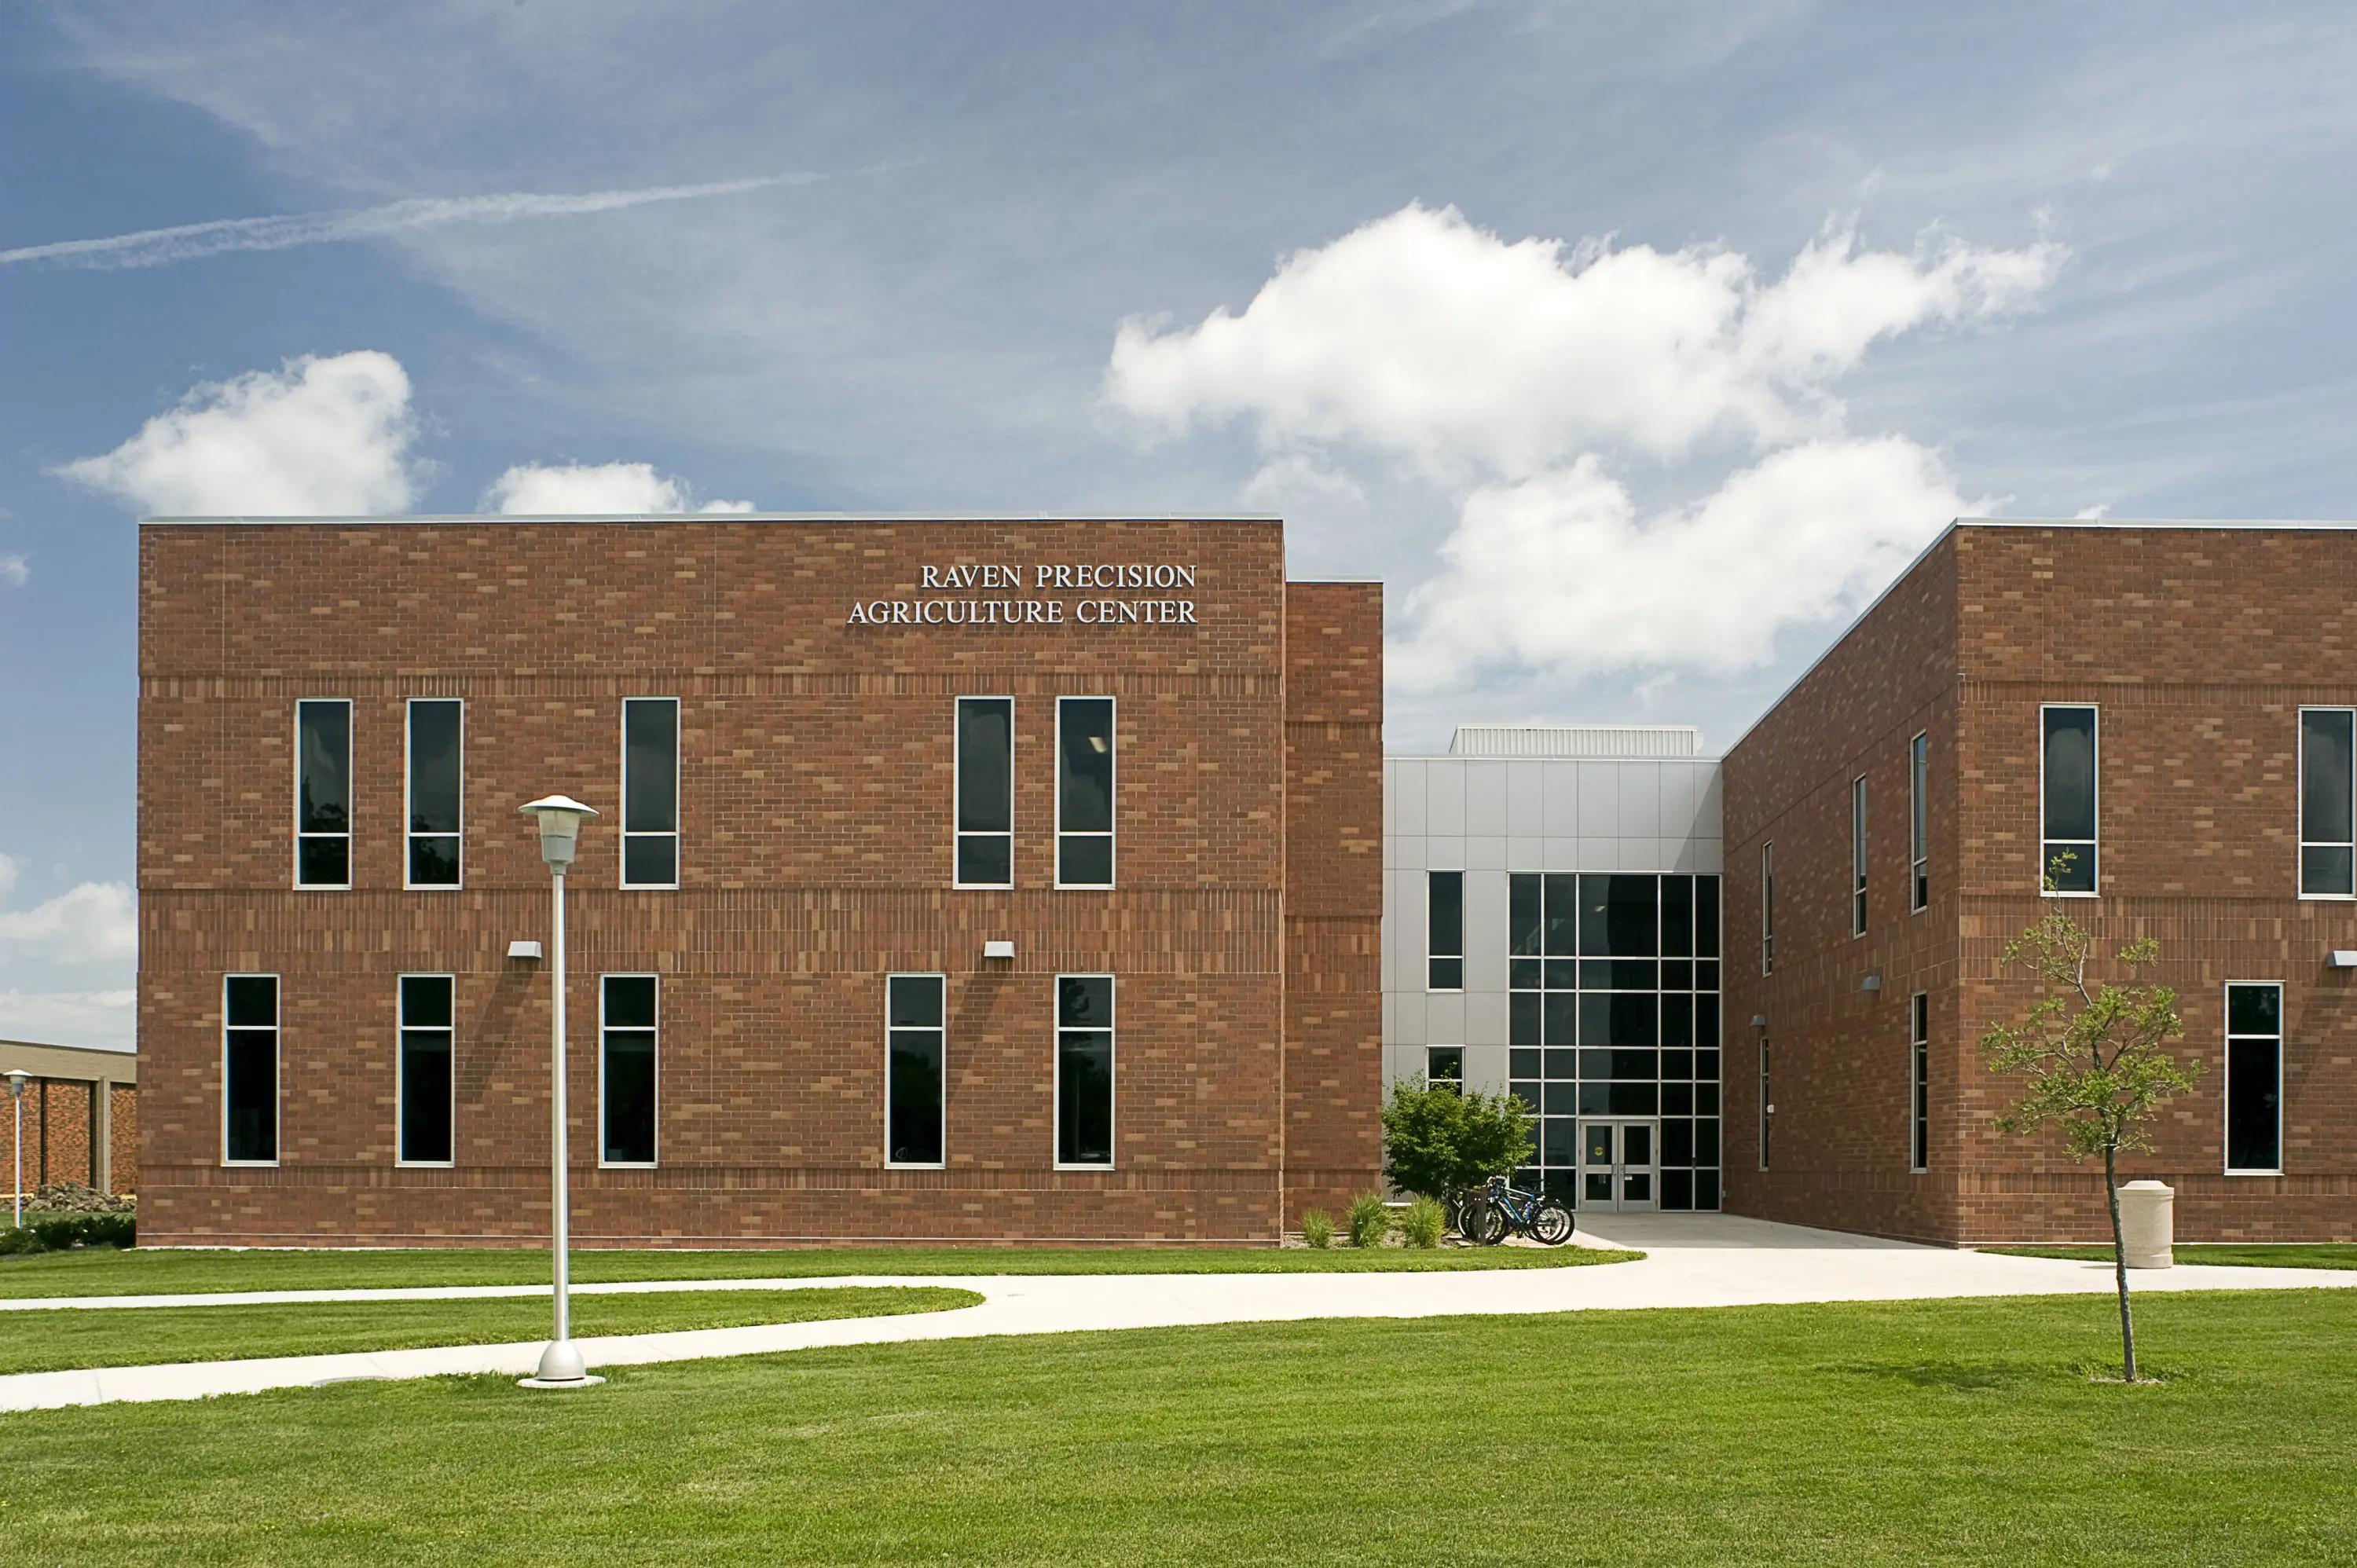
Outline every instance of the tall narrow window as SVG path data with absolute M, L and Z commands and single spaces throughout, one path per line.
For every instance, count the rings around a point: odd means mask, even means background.
M 671 887 L 679 885 L 678 775 L 679 771 L 679 702 L 673 698 L 633 698 L 623 703 L 623 760 L 622 886 L 629 887 Z
M 300 886 L 345 887 L 350 886 L 350 804 L 351 703 L 347 700 L 305 700 L 297 703 L 296 883 Z
M 2281 1168 L 2282 988 L 2279 983 L 2229 983 L 2226 999 L 2225 1169 L 2228 1174 L 2280 1174 Z
M 945 1160 L 945 978 L 939 974 L 897 974 L 888 976 L 888 1050 L 886 1090 L 887 1164 L 898 1166 L 937 1167 Z
M 1110 697 L 1062 697 L 1058 707 L 1057 882 L 1062 886 L 1111 886 L 1114 879 L 1114 703 Z
M 1433 1086 L 1448 1085 L 1461 1091 L 1464 1080 L 1464 1049 L 1461 1046 L 1426 1047 L 1426 1082 Z
M 231 974 L 224 979 L 223 1155 L 227 1165 L 264 1165 L 276 1163 L 278 1144 L 279 979 L 274 974 Z
M 1921 1173 L 1928 1168 L 1928 1054 L 1929 1028 L 1928 993 L 1913 994 L 1910 1005 L 1910 1171 Z
M 463 703 L 453 699 L 413 699 L 408 704 L 407 819 L 407 882 L 411 887 L 457 886 L 461 881 L 461 828 L 463 756 Z
M 2299 884 L 2302 897 L 2345 897 L 2357 894 L 2357 798 L 2352 791 L 2352 724 L 2357 722 L 2357 711 L 2340 709 L 2304 709 L 2300 711 Z
M 399 1163 L 410 1165 L 447 1165 L 453 1161 L 454 1079 L 454 976 L 445 975 L 403 975 L 398 982 L 397 1136 Z
M 1758 1092 L 1758 1168 L 1763 1171 L 1770 1169 L 1771 1130 L 1774 1109 L 1770 1089 L 1770 1053 L 1769 1037 L 1762 1033 L 1759 1042 Z
M 2041 708 L 2041 842 L 2040 873 L 2041 879 L 2051 878 L 2053 893 L 2093 896 L 2098 889 L 2098 783 L 2097 711 L 2093 706 L 2047 705 Z
M 1108 1166 L 1114 1163 L 1114 977 L 1107 975 L 1070 975 L 1058 978 L 1058 1023 L 1056 1075 L 1057 1163 L 1061 1165 Z
M 658 978 L 651 974 L 608 974 L 602 978 L 600 1084 L 601 1163 L 609 1165 L 651 1165 L 656 1163 L 658 1100 Z
M 1000 887 L 1012 886 L 1012 806 L 1013 802 L 1012 699 L 1004 697 L 960 697 L 956 703 L 954 882 L 961 886 Z
M 1760 854 L 1760 970 L 1762 976 L 1772 975 L 1774 970 L 1775 882 L 1773 843 L 1770 841 L 1762 843 Z
M 1852 819 L 1851 843 L 1852 854 L 1852 929 L 1854 937 L 1864 936 L 1867 927 L 1867 871 L 1866 779 L 1861 776 L 1854 779 L 1851 795 Z
M 1463 878 L 1462 871 L 1428 871 L 1427 925 L 1427 989 L 1433 991 L 1461 991 L 1464 983 Z
M 1928 733 L 1918 733 L 1910 743 L 1910 910 L 1921 911 L 1929 906 L 1928 867 Z

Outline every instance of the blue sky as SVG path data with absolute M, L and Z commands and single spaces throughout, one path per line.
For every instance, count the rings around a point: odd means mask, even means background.
M 1382 575 L 1392 587 L 1394 749 L 1435 747 L 1458 719 L 1692 722 L 1727 743 L 1949 515 L 2351 516 L 2357 466 L 2352 244 L 2357 16 L 2316 6 L 1414 4 L 1257 5 L 614 4 L 175 5 L 86 0 L 0 9 L 0 1035 L 127 1042 L 134 790 L 134 526 L 141 510 L 619 508 L 1281 510 L 1299 575 Z

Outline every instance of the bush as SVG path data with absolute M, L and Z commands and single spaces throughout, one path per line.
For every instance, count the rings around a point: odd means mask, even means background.
M 1335 1233 L 1334 1224 L 1330 1217 L 1322 1210 L 1312 1209 L 1304 1212 L 1302 1219 L 1302 1234 L 1308 1246 L 1314 1249 L 1326 1250 L 1331 1247 Z
M 0 1255 L 70 1250 L 78 1246 L 132 1247 L 135 1240 L 135 1219 L 125 1212 L 41 1217 L 26 1226 L 0 1229 Z
M 1353 1198 L 1348 1216 L 1348 1231 L 1353 1247 L 1369 1248 L 1381 1246 L 1388 1237 L 1392 1221 L 1390 1210 L 1381 1192 L 1369 1189 Z
M 1429 1250 L 1438 1247 L 1448 1226 L 1448 1213 L 1439 1202 L 1429 1197 L 1418 1196 L 1410 1204 L 1401 1220 L 1401 1230 L 1405 1245 L 1411 1248 Z
M 1532 1116 L 1518 1098 L 1460 1090 L 1455 1083 L 1429 1084 L 1419 1077 L 1394 1084 L 1383 1109 L 1386 1177 L 1401 1191 L 1437 1198 L 1456 1188 L 1479 1187 L 1493 1175 L 1507 1175 L 1532 1158 Z

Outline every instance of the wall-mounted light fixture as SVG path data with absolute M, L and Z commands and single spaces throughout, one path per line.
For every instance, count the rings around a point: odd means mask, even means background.
M 989 940 L 985 941 L 983 956 L 985 961 L 1012 961 L 1015 957 L 1015 943 L 1010 940 Z
M 2330 954 L 2329 961 L 2330 967 L 2341 968 L 2357 968 L 2357 950 L 2334 950 Z
M 506 955 L 509 959 L 539 960 L 544 957 L 543 945 L 538 940 L 512 940 L 508 946 Z
M 1882 976 L 1878 972 L 1867 974 L 1861 982 L 1861 991 L 1876 993 L 1882 989 Z
M 1752 1027 L 1765 1027 L 1769 1023 L 1768 1015 L 1764 1014 L 1757 1014 L 1751 1018 L 1750 1023 Z

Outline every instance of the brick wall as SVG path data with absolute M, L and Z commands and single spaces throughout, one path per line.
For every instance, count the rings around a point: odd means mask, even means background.
M 1757 953 L 1758 843 L 1774 837 L 1780 886 L 1778 974 L 1730 981 L 1730 1019 L 1769 1013 L 1777 1069 L 1775 1169 L 1735 1171 L 1751 1134 L 1749 1059 L 1729 1049 L 1730 1208 L 1951 1242 L 2104 1236 L 2100 1174 L 2057 1157 L 2053 1137 L 2012 1138 L 1987 1125 L 2016 1090 L 1988 1072 L 1974 1042 L 1996 1020 L 2018 1020 L 2035 993 L 1998 963 L 2005 940 L 2039 917 L 2038 706 L 2056 701 L 2098 706 L 2102 897 L 2068 904 L 2106 954 L 2141 935 L 2159 941 L 2163 961 L 2152 978 L 2178 989 L 2185 1029 L 2175 1054 L 2204 1069 L 2195 1090 L 2166 1109 L 2155 1155 L 2130 1158 L 2125 1173 L 2172 1183 L 2180 1239 L 2345 1239 L 2357 1232 L 2357 1011 L 2349 973 L 2324 966 L 2330 949 L 2357 946 L 2357 906 L 2296 896 L 2298 708 L 2357 702 L 2346 655 L 2357 638 L 2357 542 L 2344 531 L 1958 526 L 1727 757 L 1730 942 Z M 2231 979 L 2285 984 L 2284 1176 L 2222 1176 L 2222 985 Z M 1918 933 L 1883 900 L 1860 942 L 1846 937 L 1847 778 L 1868 772 L 1874 889 L 1898 891 L 1904 832 L 1904 735 L 1932 727 L 1933 902 Z M 1925 1175 L 1905 1171 L 1906 996 L 1919 988 L 1932 994 L 1932 1155 Z M 1885 976 L 1878 995 L 1857 989 L 1870 971 Z
M 1353 1193 L 1380 1185 L 1382 1071 L 1383 600 L 1379 583 L 1292 584 L 1287 599 L 1286 1088 L 1288 1225 L 1308 1207 L 1340 1212 Z
M 546 937 L 549 883 L 518 803 L 559 789 L 598 808 L 568 885 L 575 1231 L 581 1240 L 776 1243 L 812 1240 L 1273 1240 L 1281 1222 L 1287 967 L 1315 996 L 1332 967 L 1312 943 L 1288 966 L 1286 833 L 1287 813 L 1287 618 L 1280 525 L 1270 522 L 696 521 L 649 523 L 151 526 L 143 531 L 141 833 L 142 1236 L 264 1241 L 528 1240 L 546 1233 L 548 981 L 544 965 L 503 957 L 510 939 Z M 883 976 L 900 970 L 949 976 L 947 1170 L 883 1169 Z M 654 971 L 662 982 L 658 1169 L 596 1168 L 597 974 Z M 1053 976 L 1074 971 L 1117 975 L 1116 1169 L 1052 1169 Z M 425 694 L 467 700 L 465 890 L 401 889 L 402 703 Z M 953 697 L 1016 699 L 1016 887 L 1006 892 L 950 889 Z M 1054 697 L 1116 697 L 1119 890 L 1053 888 Z M 682 887 L 662 892 L 618 889 L 619 704 L 630 694 L 682 699 Z M 457 1165 L 445 1171 L 393 1164 L 393 981 L 419 971 L 457 975 Z M 220 1165 L 220 975 L 240 970 L 282 974 L 281 1163 L 269 1170 Z M 354 884 L 350 892 L 290 889 L 293 704 L 320 695 L 354 701 Z M 845 625 L 853 604 L 924 598 L 1059 600 L 1063 620 L 1015 626 Z M 1087 593 L 1028 585 L 1039 562 L 1190 564 L 1192 590 Z M 1071 619 L 1081 600 L 1189 597 L 1193 622 L 1083 627 Z M 1023 589 L 925 590 L 926 568 L 1006 562 L 1026 572 Z M 1312 772 L 1377 766 L 1361 713 L 1328 716 L 1347 755 Z M 1346 628 L 1380 693 L 1380 609 Z M 1347 1073 L 1333 1103 L 1304 1107 L 1308 1139 L 1356 1112 Z M 1319 1014 L 1303 1023 L 1309 1049 L 1329 1049 L 1355 1026 Z M 1304 900 L 1329 918 L 1351 915 L 1340 882 Z M 1373 857 L 1380 801 L 1354 800 Z M 981 959 L 990 939 L 1014 940 L 1013 963 Z M 1370 876 L 1359 917 L 1372 930 L 1380 904 Z

